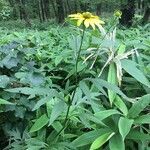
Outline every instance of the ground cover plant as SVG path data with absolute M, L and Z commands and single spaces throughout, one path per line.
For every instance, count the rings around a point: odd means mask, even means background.
M 66 19 L 67 26 L 50 27 L 47 31 L 32 30 L 9 31 L 11 30 L 1 29 L 0 46 L 0 106 L 0 146 L 3 149 L 18 150 L 38 150 L 42 149 L 53 150 L 83 150 L 87 149 L 94 150 L 98 149 L 107 150 L 107 149 L 114 150 L 149 150 L 150 128 L 149 130 L 150 117 L 149 111 L 150 95 L 150 24 L 136 27 L 127 28 L 119 28 L 118 20 L 121 16 L 121 11 L 116 11 L 109 20 L 102 21 L 96 16 L 88 12 L 72 15 Z

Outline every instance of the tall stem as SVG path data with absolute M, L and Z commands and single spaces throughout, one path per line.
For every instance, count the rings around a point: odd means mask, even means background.
M 77 53 L 77 56 L 75 66 L 75 73 L 76 83 L 75 84 L 77 88 L 78 80 L 78 67 L 79 59 L 81 51 L 82 46 L 83 44 L 83 40 L 85 31 L 85 27 L 84 27 L 81 38 L 81 41 L 79 49 Z M 76 88 L 75 87 L 75 89 L 76 89 Z
M 75 65 L 75 89 L 72 96 L 71 100 L 69 100 L 69 102 L 66 114 L 63 126 L 61 130 L 60 130 L 56 136 L 56 137 L 60 135 L 60 134 L 66 127 L 67 121 L 68 123 L 68 118 L 69 114 L 73 99 L 74 99 L 77 87 L 78 87 L 78 65 L 81 52 L 81 50 L 83 43 L 84 35 L 85 31 L 85 27 L 84 27 L 81 37 L 81 41 L 79 49 L 77 53 L 77 55 Z

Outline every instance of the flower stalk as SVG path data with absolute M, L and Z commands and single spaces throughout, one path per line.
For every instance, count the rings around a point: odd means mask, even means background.
M 69 117 L 70 107 L 71 109 L 72 102 L 75 96 L 76 90 L 78 86 L 78 65 L 81 52 L 82 48 L 83 42 L 85 32 L 85 28 L 84 26 L 83 31 L 81 37 L 81 41 L 79 49 L 77 53 L 77 55 L 75 65 L 75 88 L 73 92 L 72 98 L 70 100 L 69 98 L 68 105 L 68 106 L 65 118 L 62 129 L 57 133 L 56 137 L 58 137 L 65 128 L 66 128 Z

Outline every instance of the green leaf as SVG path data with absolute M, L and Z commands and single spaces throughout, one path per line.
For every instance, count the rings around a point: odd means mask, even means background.
M 95 139 L 99 137 L 99 135 L 103 134 L 107 132 L 110 132 L 112 130 L 108 129 L 100 129 L 92 131 L 91 131 L 87 133 L 85 133 L 80 136 L 71 143 L 71 145 L 73 145 L 78 148 L 79 147 L 80 147 L 91 144 Z
M 122 61 L 121 59 L 122 68 L 132 76 L 138 81 L 143 84 L 149 87 L 150 87 L 150 83 L 146 77 L 144 75 L 139 69 L 138 70 L 136 66 L 138 65 L 136 63 L 130 60 L 124 59 Z
M 95 113 L 95 116 L 98 118 L 100 119 L 98 120 L 102 120 L 112 115 L 116 114 L 120 114 L 120 112 L 114 109 L 109 109 L 111 110 L 106 110 Z
M 65 106 L 65 103 L 63 101 L 59 101 L 59 102 L 55 104 L 52 110 L 50 118 L 49 125 L 51 125 L 58 117 L 64 110 Z
M 150 134 L 146 134 L 138 131 L 134 129 L 130 131 L 126 138 L 126 139 L 135 140 L 140 141 L 138 140 L 145 141 L 149 141 L 150 139 Z
M 48 94 L 47 92 L 47 94 L 49 95 L 39 100 L 34 107 L 33 110 L 34 111 L 41 107 L 41 106 L 45 104 L 53 99 L 53 97 L 58 96 L 58 92 L 56 90 L 52 89 L 50 89 Z
M 60 65 L 60 63 L 63 59 L 63 56 L 62 55 L 58 55 L 55 59 L 55 65 L 56 67 L 59 63 Z
M 108 77 L 107 76 L 107 81 L 112 84 L 117 85 L 117 72 L 116 68 L 115 63 L 111 63 L 109 66 Z M 112 107 L 112 104 L 116 96 L 116 93 L 111 90 L 108 90 L 108 97 L 111 105 Z
M 53 122 L 52 127 L 58 132 L 63 128 L 62 124 L 58 121 L 54 121 L 56 122 Z
M 9 77 L 8 77 L 5 75 L 0 75 L 0 88 L 4 88 L 8 85 L 9 81 Z
M 43 115 L 39 118 L 38 118 L 32 127 L 31 126 L 30 132 L 34 132 L 39 130 L 47 124 L 49 120 L 46 114 Z
M 125 145 L 123 140 L 120 134 L 115 134 L 110 140 L 109 142 L 109 146 L 110 150 L 125 150 Z
M 150 114 L 148 114 L 140 116 L 134 120 L 134 124 L 150 124 Z
M 131 118 L 135 118 L 139 115 L 141 111 L 143 111 L 144 108 L 150 104 L 150 94 L 149 94 L 142 96 L 138 101 L 133 104 L 129 111 L 128 116 Z
M 6 89 L 5 91 L 11 92 L 14 93 L 21 93 L 27 95 L 32 95 L 32 97 L 35 97 L 35 95 L 52 95 L 50 94 L 55 93 L 55 95 L 57 91 L 54 89 L 44 88 L 36 87 L 32 88 L 26 87 L 21 87 L 23 88 L 18 88 Z
M 117 86 L 106 81 L 101 79 L 95 78 L 97 79 L 86 79 L 88 80 L 92 82 L 93 82 L 93 83 L 98 89 L 102 89 L 100 88 L 104 87 L 116 93 L 126 99 L 130 101 L 132 100 L 126 96 L 119 88 L 118 86 L 117 88 Z
M 38 86 L 43 83 L 44 83 L 44 79 L 43 75 L 37 72 L 32 72 L 34 73 L 29 74 L 28 79 L 32 85 L 37 86 Z
M 119 47 L 118 52 L 116 53 L 121 54 L 123 54 L 124 53 L 126 49 L 126 45 L 125 44 L 121 44 Z
M 0 98 L 0 105 L 14 105 L 14 104 L 5 100 Z
M 79 83 L 79 85 L 84 94 L 86 95 L 88 100 L 91 100 L 91 94 L 89 93 L 91 93 L 88 87 L 85 83 L 85 81 L 84 83 L 83 81 Z
M 81 38 L 80 36 L 74 36 L 74 35 L 70 38 L 68 38 L 68 40 L 70 48 L 76 52 L 78 52 L 79 48 L 80 48 Z
M 19 59 L 15 57 L 12 57 L 8 55 L 2 60 L 3 65 L 7 68 L 10 69 L 17 66 L 17 65 L 19 61 Z
M 50 117 L 52 108 L 52 101 L 48 101 L 46 104 L 46 108 L 48 117 Z
M 98 137 L 92 144 L 90 148 L 90 150 L 95 150 L 99 148 L 111 138 L 115 133 L 113 132 L 108 132 L 110 133 L 106 133 Z
M 114 103 L 119 110 L 120 110 L 126 117 L 128 113 L 128 109 L 122 99 L 117 95 L 114 101 Z
M 123 139 L 124 140 L 126 136 L 129 132 L 134 121 L 135 120 L 127 119 L 129 118 L 120 117 L 118 125 L 119 129 L 119 131 Z

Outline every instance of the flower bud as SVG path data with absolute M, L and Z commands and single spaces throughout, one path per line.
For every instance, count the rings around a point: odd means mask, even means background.
M 119 17 L 117 18 L 121 18 L 122 14 L 123 13 L 119 10 L 117 10 L 114 12 L 114 16 Z

